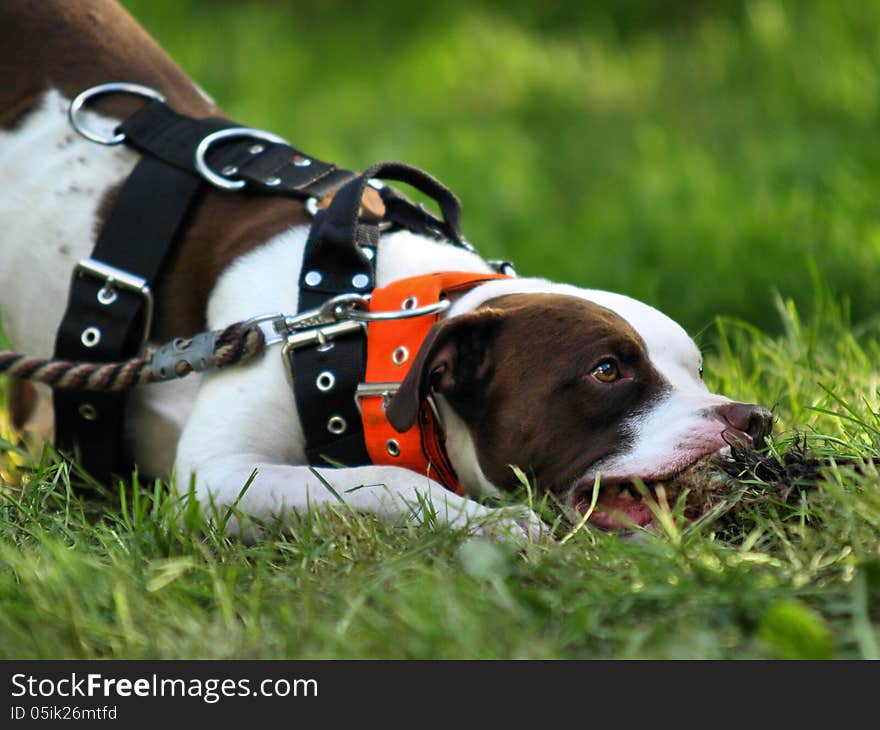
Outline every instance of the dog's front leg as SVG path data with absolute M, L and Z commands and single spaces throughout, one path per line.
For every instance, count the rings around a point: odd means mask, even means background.
M 301 427 L 279 358 L 270 353 L 256 364 L 207 377 L 199 389 L 193 411 L 179 443 L 176 466 L 178 488 L 185 491 L 192 479 L 203 509 L 223 508 L 236 504 L 237 510 L 265 521 L 335 505 L 395 521 L 432 522 L 491 535 L 533 539 L 541 535 L 542 522 L 528 509 L 491 509 L 450 492 L 432 480 L 408 470 L 391 466 L 369 466 L 346 468 L 313 468 L 305 465 Z M 251 483 L 239 500 L 242 488 L 251 479 Z
M 302 516 L 313 510 L 334 507 L 371 514 L 392 522 L 411 522 L 417 524 L 438 524 L 479 534 L 520 539 L 541 537 L 541 525 L 538 519 L 526 509 L 492 509 L 455 495 L 431 480 L 404 469 L 386 466 L 370 466 L 350 468 L 317 468 L 269 463 L 263 454 L 237 454 L 214 460 L 194 472 L 195 489 L 201 505 L 210 513 L 216 510 L 223 514 L 226 507 L 236 504 L 235 511 L 264 520 L 273 520 L 294 514 Z M 251 533 L 249 526 L 232 519 L 230 526 L 246 535 Z M 242 488 L 249 480 L 250 484 L 239 501 Z

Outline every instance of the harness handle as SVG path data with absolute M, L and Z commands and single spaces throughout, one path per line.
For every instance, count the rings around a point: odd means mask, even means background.
M 438 180 L 423 170 L 402 162 L 392 161 L 377 163 L 343 186 L 335 195 L 329 207 L 315 221 L 314 239 L 317 244 L 315 253 L 326 243 L 340 251 L 351 247 L 352 243 L 374 245 L 378 242 L 378 227 L 374 224 L 359 221 L 359 212 L 363 196 L 368 185 L 375 185 L 374 181 L 378 179 L 391 180 L 407 184 L 435 200 L 439 206 L 443 217 L 442 223 L 444 233 L 457 245 L 464 245 L 460 229 L 461 221 L 461 204 L 456 195 Z M 382 187 L 378 189 L 383 198 L 390 201 L 401 196 L 391 189 Z

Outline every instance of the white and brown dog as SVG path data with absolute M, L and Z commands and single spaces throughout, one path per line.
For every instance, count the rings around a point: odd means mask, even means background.
M 625 296 L 527 277 L 484 283 L 457 300 L 417 357 L 387 413 L 396 427 L 411 425 L 428 387 L 436 392 L 447 428 L 447 452 L 467 495 L 494 495 L 517 485 L 511 464 L 526 470 L 541 489 L 554 493 L 576 516 L 588 509 L 596 473 L 602 474 L 599 508 L 590 519 L 599 527 L 649 524 L 652 513 L 627 487 L 635 476 L 648 483 L 668 477 L 698 459 L 726 447 L 731 437 L 762 441 L 772 422 L 767 410 L 710 393 L 702 381 L 700 352 L 683 328 L 657 310 Z M 110 196 L 133 167 L 137 156 L 129 148 L 96 146 L 74 134 L 66 118 L 70 99 L 84 88 L 116 79 L 161 88 L 171 106 L 194 117 L 218 116 L 218 110 L 123 9 L 110 0 L 41 1 L 0 5 L 0 167 L 5 175 L 0 210 L 0 300 L 5 331 L 17 349 L 35 355 L 51 356 L 56 329 L 64 311 L 72 267 L 91 251 Z M 420 519 L 419 506 L 430 500 L 439 519 L 455 525 L 515 532 L 536 518 L 504 514 L 451 492 L 424 475 L 389 465 L 311 470 L 305 458 L 302 431 L 280 356 L 268 352 L 254 365 L 137 389 L 129 412 L 128 438 L 141 473 L 175 476 L 180 485 L 194 478 L 198 495 L 224 505 L 233 502 L 256 469 L 256 475 L 239 508 L 265 519 L 337 502 L 320 480 L 326 478 L 353 508 L 387 518 Z M 161 341 L 270 312 L 294 313 L 308 219 L 300 204 L 290 199 L 236 196 L 212 190 L 201 204 L 159 292 L 153 339 Z M 382 236 L 376 285 L 439 270 L 490 272 L 489 266 L 474 253 L 399 231 Z M 138 107 L 135 100 L 116 96 L 102 99 L 96 112 L 85 113 L 90 125 L 111 127 Z

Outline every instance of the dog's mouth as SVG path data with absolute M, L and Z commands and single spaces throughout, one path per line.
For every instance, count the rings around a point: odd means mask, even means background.
M 606 531 L 623 531 L 650 527 L 654 517 L 653 507 L 664 501 L 672 505 L 684 489 L 692 490 L 695 484 L 710 481 L 707 477 L 715 467 L 721 452 L 713 452 L 666 471 L 643 477 L 637 476 L 600 478 L 597 494 L 594 478 L 582 481 L 572 490 L 571 505 L 581 519 L 586 516 L 589 524 Z M 694 500 L 688 500 L 686 516 L 693 518 L 701 512 L 699 503 L 703 496 L 698 490 L 694 492 Z M 660 498 L 657 490 L 662 487 L 665 499 Z
M 616 480 L 600 481 L 594 506 L 593 504 L 595 484 L 591 483 L 576 487 L 573 506 L 582 517 L 589 514 L 588 523 L 603 530 L 622 530 L 648 527 L 653 519 L 653 514 L 645 498 L 656 499 L 656 487 L 663 480 L 644 481 L 637 485 L 634 478 L 630 480 Z
M 721 448 L 696 448 L 681 454 L 664 467 L 643 474 L 633 473 L 628 475 L 619 473 L 600 476 L 597 493 L 594 475 L 583 479 L 574 486 L 567 501 L 571 509 L 580 520 L 586 517 L 589 524 L 606 531 L 623 531 L 651 527 L 656 509 L 663 503 L 673 506 L 684 495 L 684 517 L 694 519 L 704 512 L 712 493 L 723 484 L 715 477 L 723 472 L 718 465 L 729 456 L 732 447 L 729 443 Z

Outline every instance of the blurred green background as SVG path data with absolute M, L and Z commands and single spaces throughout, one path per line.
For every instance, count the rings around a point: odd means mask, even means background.
M 380 159 L 401 159 L 426 168 L 456 189 L 464 204 L 466 233 L 485 256 L 512 259 L 521 273 L 620 291 L 653 303 L 698 333 L 718 314 L 737 315 L 771 331 L 779 328 L 772 292 L 790 296 L 807 311 L 813 299 L 814 271 L 836 295 L 850 299 L 856 322 L 880 313 L 880 141 L 877 134 L 880 57 L 880 2 L 765 0 L 714 2 L 607 0 L 593 2 L 458 0 L 425 4 L 412 2 L 205 0 L 124 0 L 124 4 L 215 99 L 238 121 L 279 132 L 304 150 L 347 167 L 363 168 Z

